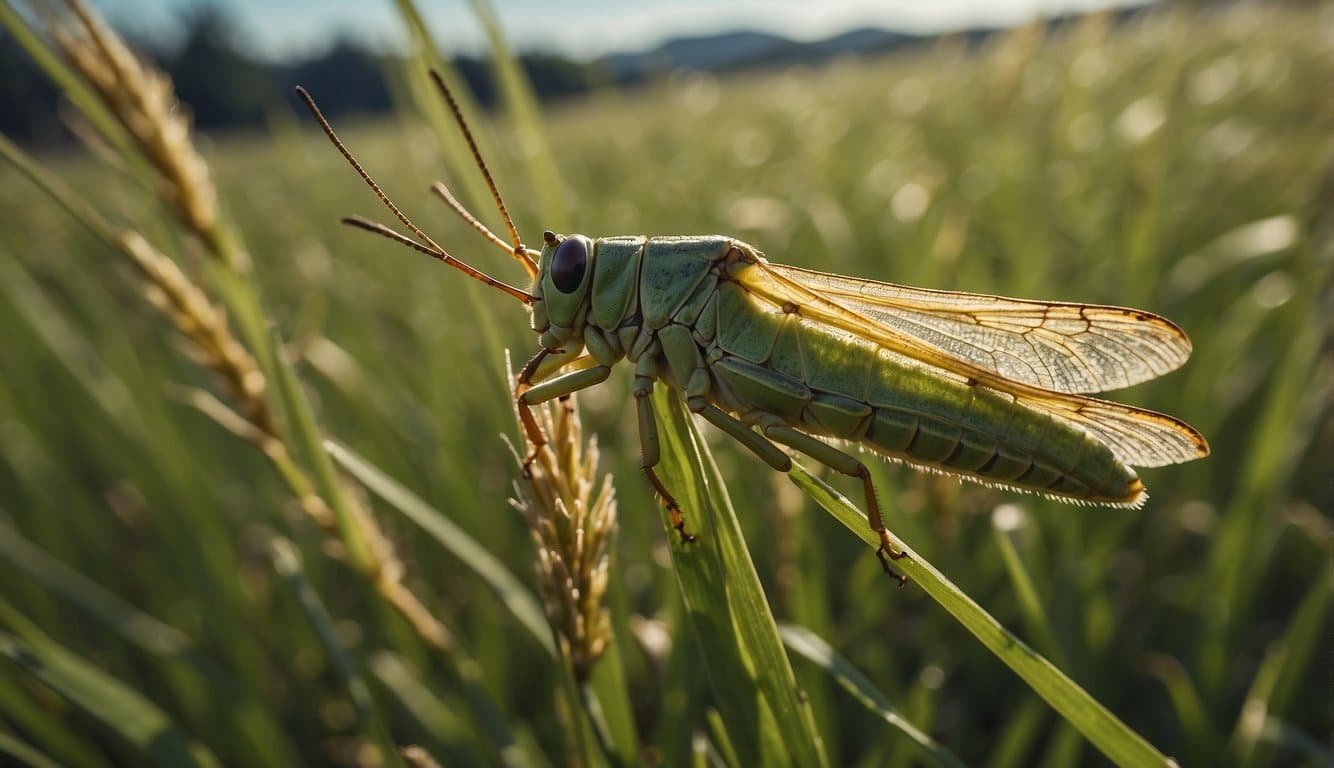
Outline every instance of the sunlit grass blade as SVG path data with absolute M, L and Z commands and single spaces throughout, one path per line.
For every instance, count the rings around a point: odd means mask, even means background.
M 703 734 L 698 732 L 692 739 L 693 753 L 696 765 L 702 766 L 706 765 L 725 766 L 729 768 L 741 768 L 743 764 L 737 755 L 730 738 L 727 727 L 718 710 L 710 708 L 706 713 L 709 737 L 705 738 Z
M 1205 607 L 1201 638 L 1200 684 L 1206 696 L 1218 694 L 1227 683 L 1229 662 L 1237 635 L 1222 625 L 1248 615 L 1259 579 L 1253 578 L 1257 547 L 1265 547 L 1268 538 L 1260 533 L 1271 523 L 1271 512 L 1298 465 L 1299 452 L 1312 441 L 1321 442 L 1315 431 L 1318 421 L 1315 416 L 1328 399 L 1328 390 L 1321 385 L 1320 369 L 1326 366 L 1329 332 L 1327 325 L 1311 319 L 1321 317 L 1321 306 L 1328 303 L 1327 288 L 1332 263 L 1310 254 L 1303 270 L 1300 290 L 1288 301 L 1290 314 L 1284 315 L 1274 337 L 1283 348 L 1280 365 L 1273 371 L 1256 420 L 1256 429 L 1247 442 L 1247 452 L 1226 507 L 1221 510 L 1219 530 L 1213 535 L 1208 578 L 1198 581 L 1199 598 Z
M 509 569 L 458 525 L 365 459 L 343 445 L 328 440 L 323 444 L 330 456 L 371 491 L 417 524 L 479 577 L 552 659 L 559 659 L 547 620 L 537 600 Z M 581 693 L 572 680 L 566 680 L 571 705 L 595 713 L 603 712 L 592 688 L 584 688 Z
M 1025 523 L 1025 512 L 1021 507 L 1007 504 L 997 507 L 992 516 L 994 536 L 1034 644 L 1059 661 L 1063 661 L 1054 634 L 1033 580 L 1011 537 L 1011 531 Z
M 1049 709 L 1044 702 L 1035 697 L 1028 697 L 1019 705 L 1010 708 L 1008 718 L 1004 727 L 990 745 L 988 759 L 985 765 L 989 768 L 1024 768 L 1027 764 L 1026 757 L 1040 734 Z
M 166 712 L 128 685 L 53 641 L 16 613 L 8 603 L 0 602 L 0 622 L 18 633 L 0 631 L 0 655 L 18 668 L 40 681 L 77 707 L 102 723 L 136 750 L 144 761 L 173 768 L 188 766 L 216 766 L 221 765 L 210 751 L 181 729 Z
M 1175 764 L 1127 726 L 1061 671 L 1007 630 L 933 566 L 921 558 L 891 532 L 895 547 L 909 555 L 895 562 L 896 566 L 979 640 L 1001 661 L 1008 666 L 1107 757 L 1119 765 L 1171 765 Z M 799 464 L 794 463 L 790 478 L 811 498 L 874 549 L 879 546 L 878 538 L 867 525 L 865 515 L 852 503 L 821 480 L 811 475 Z
M 468 736 L 468 725 L 434 692 L 423 684 L 421 671 L 412 667 L 409 661 L 389 651 L 380 651 L 371 655 L 367 664 L 368 669 L 381 684 L 394 695 L 415 721 L 426 731 L 445 743 L 466 741 Z
M 1272 715 L 1280 717 L 1290 717 L 1294 697 L 1299 696 L 1310 681 L 1311 664 L 1319 653 L 1329 651 L 1329 639 L 1327 619 L 1331 609 L 1331 597 L 1334 593 L 1334 561 L 1326 560 L 1325 567 L 1311 581 L 1310 586 L 1285 630 L 1281 641 L 1285 647 L 1286 658 L 1279 672 L 1267 705 Z
M 494 209 L 489 190 L 475 168 L 474 161 L 443 101 L 429 77 L 430 70 L 439 73 L 454 95 L 464 116 L 470 119 L 479 112 L 477 105 L 456 69 L 440 53 L 440 48 L 413 0 L 394 0 L 408 33 L 411 51 L 406 64 L 406 75 L 417 110 L 426 117 L 437 138 L 450 173 L 450 187 L 462 191 L 462 198 L 475 214 L 486 220 Z M 479 137 L 478 141 L 485 143 L 485 137 Z
M 21 568 L 48 590 L 66 598 L 117 631 L 120 635 L 144 650 L 154 654 L 181 656 L 194 648 L 194 642 L 182 632 L 136 609 L 88 578 L 51 557 L 6 525 L 0 525 L 0 557 Z
M 906 719 L 868 678 L 820 637 L 806 628 L 790 624 L 783 624 L 778 628 L 786 646 L 818 666 L 866 708 L 908 737 L 920 750 L 918 756 L 934 765 L 962 768 L 963 763 L 947 749 Z
M 1232 732 L 1230 747 L 1237 764 L 1243 766 L 1271 765 L 1274 761 L 1275 731 L 1296 685 L 1311 683 L 1303 675 L 1322 636 L 1328 641 L 1328 630 L 1324 621 L 1330 600 L 1330 586 L 1334 568 L 1327 562 L 1323 572 L 1313 581 L 1286 632 L 1267 649 L 1242 705 L 1240 716 Z
M 1181 757 L 1186 764 L 1196 765 L 1215 764 L 1222 760 L 1222 743 L 1218 731 L 1210 721 L 1207 708 L 1187 670 L 1176 658 L 1158 656 L 1150 659 L 1149 671 L 1161 681 L 1169 696 L 1178 724 L 1190 749 Z
M 78 606 L 141 650 L 177 662 L 189 668 L 191 675 L 182 685 L 205 684 L 210 697 L 219 703 L 226 703 L 225 719 L 232 721 L 248 741 L 255 764 L 282 765 L 296 758 L 294 747 L 283 736 L 280 728 L 248 693 L 235 686 L 215 660 L 206 655 L 188 635 L 129 604 L 97 583 L 52 557 L 8 526 L 0 525 L 0 556 L 20 568 L 46 589 Z
M 507 42 L 494 8 L 488 0 L 472 0 L 471 5 L 487 36 L 498 87 L 516 134 L 516 142 L 529 177 L 527 187 L 537 199 L 543 225 L 557 231 L 565 231 L 571 224 L 566 203 L 567 197 L 545 131 L 537 98 L 532 85 Z
M 642 748 L 636 728 L 635 715 L 630 688 L 620 650 L 620 639 L 613 635 L 601 660 L 593 667 L 589 680 L 582 685 L 581 695 L 590 719 L 597 723 L 606 742 L 606 750 L 609 755 L 630 759 L 627 764 L 638 756 Z M 619 625 L 613 624 L 613 631 L 628 631 L 624 622 Z
M 0 732 L 0 756 L 7 755 L 19 764 L 28 766 L 32 768 L 60 768 L 60 764 L 32 746 L 7 733 Z
M 330 456 L 346 471 L 375 495 L 405 515 L 479 577 L 552 659 L 556 657 L 556 651 L 546 618 L 536 598 L 508 568 L 470 535 L 442 513 L 349 448 L 331 440 L 325 440 L 324 446 Z
M 0 662 L 0 712 L 12 731 L 23 734 L 27 742 L 60 765 L 72 768 L 111 768 L 111 763 L 105 756 L 105 744 L 100 748 L 86 741 L 69 738 L 69 730 L 65 717 L 56 716 L 45 703 L 33 700 L 29 677 L 20 670 L 9 668 L 5 662 Z
M 366 488 L 406 515 L 480 576 L 551 657 L 555 658 L 556 654 L 547 623 L 536 600 L 508 570 L 478 543 L 440 513 L 368 462 L 334 441 L 327 440 L 323 448 L 351 475 L 364 484 Z M 475 661 L 463 656 L 460 649 L 453 649 L 449 660 L 480 725 L 495 743 L 505 764 L 516 767 L 528 764 L 523 752 L 517 746 L 504 719 L 487 693 Z
M 325 648 L 342 678 L 345 689 L 362 722 L 365 734 L 379 747 L 381 764 L 391 766 L 401 765 L 397 749 L 389 732 L 384 715 L 373 697 L 357 662 L 344 649 L 322 600 L 305 575 L 299 554 L 294 546 L 285 539 L 275 538 L 270 544 L 274 568 L 287 584 Z
M 133 398 L 122 380 L 108 367 L 95 348 L 75 329 L 35 282 L 21 262 L 0 249 L 0 292 L 35 335 L 68 371 L 72 379 L 80 383 L 105 417 L 129 436 L 141 435 L 141 422 L 134 418 Z
M 719 471 L 692 420 L 677 396 L 659 385 L 651 396 L 661 436 L 661 478 L 684 508 L 687 527 L 699 536 L 695 543 L 683 544 L 666 519 L 675 573 L 727 733 L 742 765 L 824 765 L 827 761 L 819 735 L 801 695 Z
M 302 457 L 314 470 L 313 478 L 320 496 L 325 499 L 334 514 L 342 540 L 348 551 L 351 563 L 359 572 L 368 573 L 374 566 L 374 554 L 356 518 L 357 514 L 330 458 L 323 448 L 324 437 L 316 422 L 312 407 L 290 362 L 286 357 L 281 339 L 275 332 L 269 345 L 274 354 L 269 367 L 277 373 L 277 387 L 291 422 L 289 428 Z

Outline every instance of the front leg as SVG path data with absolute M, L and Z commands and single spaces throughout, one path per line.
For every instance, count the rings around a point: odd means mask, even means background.
M 517 411 L 527 439 L 532 449 L 521 465 L 525 474 L 542 449 L 548 442 L 530 407 L 557 398 L 564 398 L 578 391 L 605 381 L 610 374 L 610 366 L 602 365 L 582 367 L 534 385 L 532 381 L 537 375 L 549 375 L 554 364 L 557 368 L 562 364 L 560 357 L 577 357 L 578 351 L 572 354 L 563 350 L 542 349 L 526 363 L 516 379 L 514 394 Z M 591 358 L 585 357 L 574 360 L 576 366 L 581 362 L 593 362 Z
M 515 380 L 514 396 L 517 412 L 531 450 L 522 463 L 522 472 L 526 478 L 529 474 L 531 465 L 542 449 L 548 442 L 530 407 L 524 400 L 525 393 L 532 388 L 531 380 L 538 368 L 552 351 L 544 348 L 538 351 L 524 366 Z

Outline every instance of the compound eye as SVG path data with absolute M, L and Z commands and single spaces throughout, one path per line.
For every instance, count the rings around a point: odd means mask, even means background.
M 550 267 L 552 283 L 561 292 L 567 294 L 574 293 L 579 287 L 586 271 L 588 256 L 587 239 L 581 236 L 572 236 L 566 238 L 557 248 Z

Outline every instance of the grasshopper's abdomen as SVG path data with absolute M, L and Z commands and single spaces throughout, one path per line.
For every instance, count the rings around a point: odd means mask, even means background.
M 921 467 L 1000 485 L 1092 503 L 1135 504 L 1144 490 L 1134 471 L 1118 460 L 1106 446 L 1083 431 L 1023 404 L 1008 394 L 882 348 L 859 337 L 802 318 L 799 306 L 774 307 L 751 297 L 740 283 L 725 280 L 718 285 L 713 317 L 701 318 L 705 325 L 716 326 L 709 355 L 719 403 L 750 421 L 762 420 L 767 413 L 810 433 L 861 443 L 889 457 Z

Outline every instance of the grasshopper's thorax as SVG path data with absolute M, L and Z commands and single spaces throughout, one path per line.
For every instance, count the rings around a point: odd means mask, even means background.
M 540 334 L 542 347 L 553 350 L 581 337 L 589 307 L 595 252 L 594 241 L 583 235 L 559 235 L 547 230 L 544 234 L 544 245 L 539 259 L 538 272 L 530 292 L 536 300 L 531 304 L 532 329 Z

